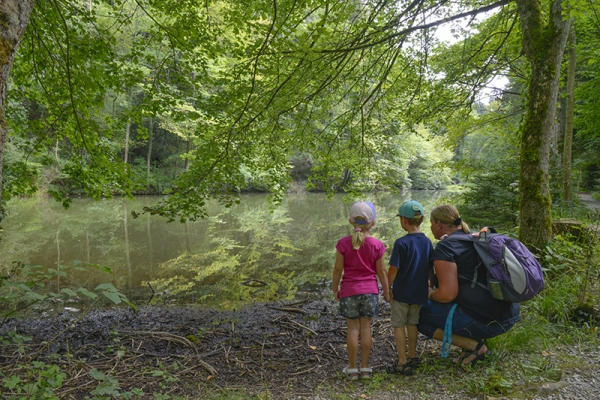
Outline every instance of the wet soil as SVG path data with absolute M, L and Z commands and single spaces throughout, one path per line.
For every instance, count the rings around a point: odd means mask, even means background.
M 170 399 L 376 399 L 380 400 L 417 399 L 477 399 L 494 397 L 474 394 L 468 383 L 497 379 L 487 375 L 485 362 L 466 371 L 454 365 L 451 360 L 459 353 L 454 347 L 448 360 L 440 357 L 440 342 L 419 339 L 417 351 L 423 365 L 411 376 L 389 376 L 384 367 L 396 358 L 388 305 L 382 302 L 379 316 L 373 321 L 373 346 L 370 361 L 376 375 L 372 381 L 349 382 L 340 370 L 347 365 L 345 320 L 337 314 L 337 303 L 326 297 L 291 303 L 254 304 L 237 311 L 216 311 L 193 306 L 142 307 L 136 311 L 123 308 L 97 309 L 87 312 L 66 308 L 57 313 L 6 321 L 0 329 L 0 335 L 22 335 L 32 338 L 20 346 L 14 343 L 0 343 L 0 378 L 18 376 L 23 380 L 41 376 L 47 367 L 35 362 L 57 365 L 66 378 L 53 393 L 61 399 L 117 398 Z M 575 399 L 600 397 L 596 383 L 600 378 L 600 348 L 595 345 L 563 349 L 555 348 L 546 355 L 545 369 L 551 372 L 542 374 L 533 381 L 522 383 L 524 395 L 517 397 L 532 399 Z M 522 352 L 503 356 L 495 368 L 511 373 L 517 365 L 529 365 L 532 355 Z M 564 357 L 568 357 L 568 369 L 562 368 Z M 16 389 L 2 394 L 3 398 L 15 393 Z M 138 395 L 127 397 L 128 392 Z
M 1 345 L 0 366 L 5 377 L 19 372 L 10 369 L 33 360 L 59 364 L 67 376 L 62 387 L 57 391 L 61 398 L 83 399 L 101 383 L 89 371 L 96 369 L 117 378 L 121 393 L 136 388 L 148 393 L 160 393 L 187 398 L 203 398 L 203 391 L 221 388 L 242 388 L 249 393 L 263 393 L 268 390 L 270 398 L 295 398 L 311 395 L 318 386 L 338 382 L 344 378 L 340 370 L 347 365 L 345 320 L 337 314 L 337 302 L 321 299 L 284 304 L 276 303 L 253 305 L 238 311 L 223 312 L 192 307 L 143 307 L 136 311 L 121 308 L 99 309 L 80 315 L 81 311 L 63 311 L 58 315 L 7 321 L 0 333 L 12 332 L 31 337 L 20 351 L 15 345 Z M 373 323 L 374 343 L 371 356 L 371 366 L 376 370 L 381 369 L 393 359 L 395 353 L 389 318 L 389 305 L 383 303 L 380 315 Z

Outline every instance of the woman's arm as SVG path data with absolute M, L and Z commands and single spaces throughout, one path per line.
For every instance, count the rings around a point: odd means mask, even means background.
M 382 257 L 376 261 L 376 270 L 383 289 L 383 293 L 385 301 L 389 303 L 392 299 L 390 293 L 390 286 L 387 273 L 385 264 L 384 257 Z
M 430 299 L 438 302 L 445 303 L 452 301 L 458 296 L 458 282 L 457 267 L 456 263 L 442 260 L 437 260 L 433 262 L 438 281 L 438 288 L 433 290 L 430 287 L 429 296 Z
M 344 256 L 338 251 L 336 255 L 336 258 L 333 271 L 332 284 L 332 290 L 334 294 L 334 298 L 337 300 L 338 299 L 339 285 L 341 277 L 343 272 L 344 260 Z

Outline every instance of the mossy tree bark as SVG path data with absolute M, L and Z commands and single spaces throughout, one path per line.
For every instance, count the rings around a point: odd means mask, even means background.
M 523 51 L 532 67 L 528 91 L 528 99 L 521 134 L 520 177 L 520 240 L 527 244 L 536 248 L 541 248 L 551 239 L 552 229 L 551 201 L 548 177 L 550 145 L 554 123 L 561 63 L 571 22 L 562 19 L 562 0 L 552 0 L 549 13 L 544 13 L 539 0 L 516 0 L 517 8 L 521 22 Z
M 17 50 L 22 39 L 32 11 L 34 0 L 2 0 L 0 3 L 0 221 L 3 214 L 2 187 L 2 168 L 4 152 L 8 133 L 8 125 L 6 119 L 6 94 L 9 75 Z
M 574 113 L 574 94 L 576 66 L 576 39 L 575 26 L 572 24 L 569 36 L 569 58 L 567 78 L 566 120 L 563 147 L 563 159 L 562 163 L 563 169 L 563 200 L 567 202 L 572 201 L 573 194 L 572 181 L 572 149 L 573 135 Z

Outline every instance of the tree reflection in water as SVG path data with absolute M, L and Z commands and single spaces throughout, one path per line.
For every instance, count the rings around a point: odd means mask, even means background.
M 279 207 L 269 207 L 266 194 L 242 194 L 240 204 L 227 208 L 211 203 L 208 208 L 208 218 L 183 224 L 169 223 L 157 216 L 129 217 L 130 213 L 157 202 L 158 197 L 146 197 L 133 200 L 120 199 L 96 201 L 76 198 L 68 211 L 58 204 L 44 199 L 20 199 L 9 202 L 9 216 L 3 223 L 4 232 L 0 247 L 0 268 L 9 268 L 13 260 L 54 269 L 59 256 L 62 264 L 69 265 L 75 260 L 83 260 L 112 268 L 113 276 L 94 270 L 84 272 L 70 271 L 69 282 L 62 281 L 61 285 L 92 287 L 108 280 L 135 302 L 144 303 L 151 299 L 152 303 L 191 302 L 210 307 L 230 309 L 252 301 L 276 301 L 291 300 L 312 290 L 328 289 L 337 239 L 352 233 L 347 218 L 352 200 L 345 201 L 341 195 L 328 200 L 323 193 L 290 194 Z M 378 218 L 373 234 L 389 246 L 403 233 L 396 216 L 398 205 L 412 197 L 425 205 L 426 212 L 436 205 L 447 202 L 452 193 L 440 191 L 409 191 L 397 194 L 375 193 L 364 196 L 377 206 Z M 261 281 L 264 285 L 241 284 Z M 422 231 L 429 233 L 427 222 Z

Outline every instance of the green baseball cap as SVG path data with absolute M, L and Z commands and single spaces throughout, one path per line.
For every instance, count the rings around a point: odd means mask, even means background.
M 395 216 L 402 216 L 406 218 L 413 218 L 425 215 L 424 209 L 422 205 L 418 202 L 413 200 L 409 200 L 404 203 L 400 206 L 398 214 Z

